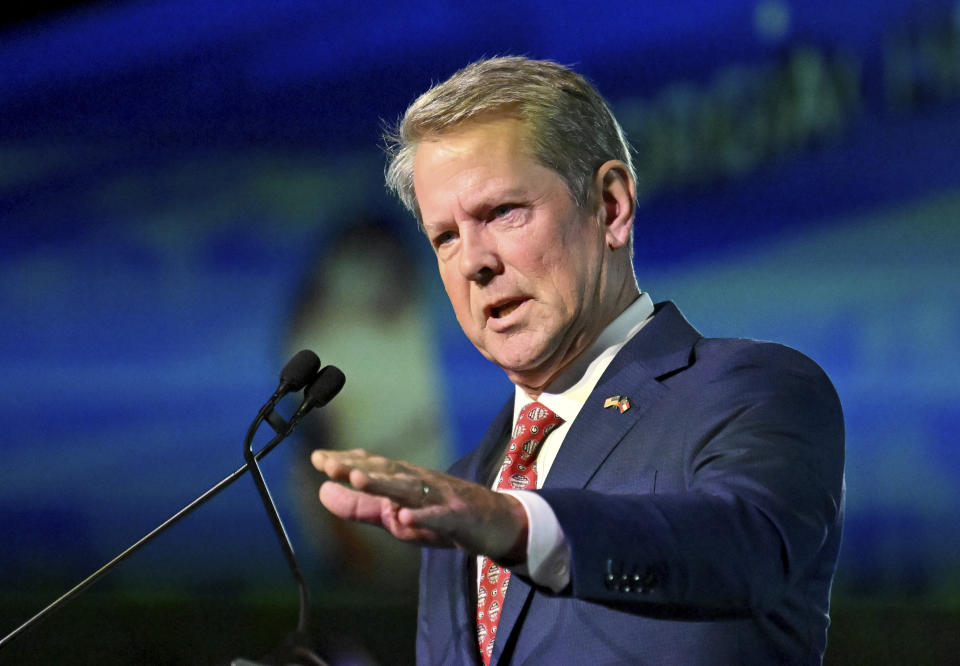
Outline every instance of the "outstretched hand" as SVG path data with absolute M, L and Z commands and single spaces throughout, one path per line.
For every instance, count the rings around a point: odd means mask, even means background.
M 361 449 L 343 451 L 315 450 L 311 456 L 312 465 L 331 479 L 320 486 L 320 502 L 332 513 L 342 518 L 380 526 L 398 539 L 435 547 L 457 547 L 471 554 L 486 555 L 503 564 L 518 564 L 525 560 L 527 529 L 526 514 L 520 502 L 512 497 L 446 474 L 371 454 Z

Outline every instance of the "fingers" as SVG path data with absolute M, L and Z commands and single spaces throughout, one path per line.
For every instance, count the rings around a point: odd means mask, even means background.
M 347 482 L 354 488 L 370 494 L 386 497 L 403 506 L 416 507 L 424 505 L 430 494 L 431 486 L 428 480 L 432 473 L 427 470 L 405 463 L 370 454 L 360 449 L 345 451 L 335 451 L 319 450 L 312 452 L 311 461 L 315 468 L 324 473 L 333 480 Z
M 319 496 L 321 503 L 333 514 L 345 519 L 375 524 L 379 524 L 381 516 L 384 510 L 384 503 L 390 503 L 384 498 L 374 497 L 350 488 L 331 482 L 325 482 L 320 487 Z
M 348 451 L 316 450 L 311 455 L 312 465 L 338 483 L 324 483 L 320 490 L 320 500 L 332 513 L 343 518 L 379 525 L 399 539 L 414 540 L 430 545 L 447 546 L 455 545 L 471 553 L 480 553 L 507 561 L 518 561 L 525 556 L 527 520 L 525 511 L 516 499 L 468 481 L 355 449 Z
M 366 492 L 387 497 L 405 507 L 422 507 L 430 497 L 429 491 L 430 487 L 422 478 L 406 474 L 400 474 L 391 476 L 374 473 L 361 473 L 351 473 L 351 484 L 355 487 Z
M 360 449 L 343 451 L 316 450 L 311 453 L 311 462 L 316 469 L 326 474 L 332 479 L 344 481 L 348 480 L 348 475 L 352 469 L 376 469 L 383 472 L 387 459 L 377 456 L 373 456 Z
M 418 469 L 411 465 L 368 453 L 361 449 L 338 451 L 320 449 L 312 452 L 311 457 L 311 462 L 316 469 L 326 474 L 333 479 L 344 481 L 348 480 L 350 472 L 355 469 L 371 473 L 377 473 L 383 475 L 391 475 L 405 470 L 405 468 Z
M 333 482 L 326 482 L 320 488 L 319 495 L 321 503 L 332 513 L 342 518 L 379 526 L 390 532 L 395 538 L 406 541 L 416 541 L 428 545 L 447 546 L 450 545 L 431 530 L 422 528 L 408 521 L 400 520 L 399 513 L 406 511 L 385 497 L 376 497 Z

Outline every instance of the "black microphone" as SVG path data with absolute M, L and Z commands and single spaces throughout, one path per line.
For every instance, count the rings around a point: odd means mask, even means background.
M 296 353 L 287 363 L 281 371 L 279 385 L 274 393 L 261 409 L 255 422 L 257 424 L 271 412 L 281 398 L 293 391 L 298 391 L 311 382 L 316 376 L 321 366 L 320 358 L 312 351 L 305 349 Z
M 332 365 L 328 365 L 321 370 L 313 381 L 304 391 L 304 399 L 289 423 L 289 429 L 295 427 L 310 410 L 325 406 L 330 400 L 338 394 L 345 384 L 345 375 L 340 369 Z
M 296 427 L 305 415 L 313 409 L 326 405 L 332 398 L 336 396 L 345 384 L 345 375 L 335 366 L 330 365 L 323 368 L 309 386 L 304 391 L 304 399 L 289 423 L 275 411 L 271 410 L 266 416 L 266 420 L 276 433 L 281 434 L 289 431 Z
M 299 590 L 300 600 L 299 614 L 296 632 L 292 636 L 297 637 L 296 642 L 300 643 L 304 637 L 308 637 L 309 595 L 308 588 L 295 556 L 294 550 L 261 471 L 252 448 L 253 437 L 263 417 L 261 412 L 251 425 L 244 443 L 244 456 L 266 511 Z M 285 432 L 289 433 L 311 409 L 325 405 L 341 390 L 345 382 L 343 372 L 334 366 L 327 366 L 318 373 L 305 391 L 305 397 L 294 416 L 286 427 Z M 277 425 L 273 421 L 267 421 L 276 429 Z
M 254 431 L 258 428 L 264 418 L 277 434 L 288 432 L 288 428 L 293 427 L 274 410 L 278 401 L 289 392 L 300 390 L 314 379 L 321 365 L 319 357 L 310 350 L 305 349 L 296 353 L 288 362 L 280 372 L 280 383 L 276 391 L 260 410 L 251 427 Z
M 306 414 L 311 410 L 325 405 L 336 396 L 345 384 L 345 376 L 337 367 L 331 365 L 323 368 L 312 383 L 305 389 L 305 398 L 289 423 L 274 410 L 265 417 L 268 423 L 278 435 L 260 450 L 255 456 L 259 460 L 281 442 L 299 423 Z
M 283 395 L 292 391 L 298 391 L 308 384 L 317 374 L 321 366 L 320 358 L 312 351 L 305 349 L 296 353 L 288 362 L 280 372 L 280 385 L 277 391 Z
M 282 643 L 273 650 L 256 661 L 239 658 L 232 661 L 230 666 L 286 666 L 297 664 L 327 666 L 326 662 L 314 651 L 313 642 L 308 632 L 309 612 L 309 592 L 299 567 L 290 541 L 256 461 L 264 453 L 274 446 L 274 441 L 267 445 L 252 459 L 248 456 L 249 442 L 245 446 L 245 455 L 257 488 L 286 558 L 292 574 L 298 585 L 300 600 L 298 623 L 296 630 L 287 634 Z M 304 392 L 304 398 L 289 424 L 273 411 L 267 416 L 268 422 L 281 437 L 293 430 L 307 413 L 326 404 L 339 393 L 345 383 L 345 374 L 334 365 L 323 367 Z

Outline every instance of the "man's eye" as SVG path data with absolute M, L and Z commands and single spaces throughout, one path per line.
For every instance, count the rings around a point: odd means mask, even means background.
M 492 216 L 496 218 L 497 217 L 502 217 L 510 213 L 516 206 L 512 204 L 504 204 L 496 207 L 492 210 Z
M 434 239 L 434 246 L 439 247 L 453 240 L 456 236 L 454 232 L 448 231 L 438 234 Z

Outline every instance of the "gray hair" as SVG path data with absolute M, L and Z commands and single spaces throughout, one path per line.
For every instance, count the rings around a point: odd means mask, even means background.
M 421 218 L 414 188 L 414 163 L 417 147 L 421 141 L 438 136 L 470 120 L 497 114 L 521 120 L 527 128 L 531 157 L 560 175 L 578 205 L 583 209 L 593 204 L 591 193 L 594 174 L 603 163 L 611 159 L 622 160 L 636 179 L 629 148 L 622 130 L 605 101 L 590 83 L 568 68 L 553 62 L 522 57 L 498 57 L 474 62 L 424 93 L 409 106 L 396 128 L 384 134 L 388 162 L 385 175 L 387 187 L 395 193 L 406 208 L 421 222 Z

